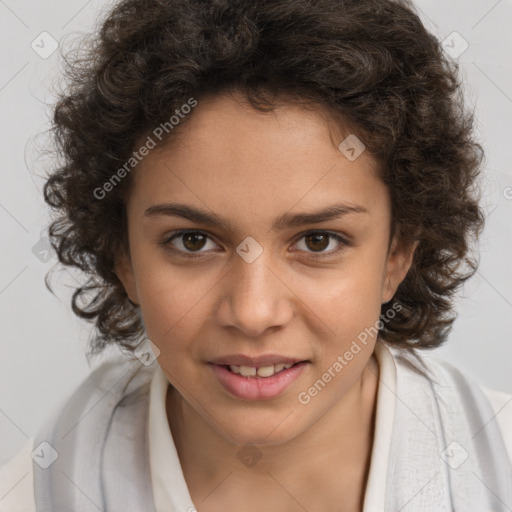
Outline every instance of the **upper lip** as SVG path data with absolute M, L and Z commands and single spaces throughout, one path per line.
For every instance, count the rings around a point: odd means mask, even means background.
M 232 355 L 228 355 L 213 359 L 210 362 L 217 365 L 232 365 L 241 366 L 262 367 L 274 365 L 281 363 L 288 364 L 292 364 L 306 360 L 274 354 L 269 354 L 253 357 L 241 354 L 234 354 Z

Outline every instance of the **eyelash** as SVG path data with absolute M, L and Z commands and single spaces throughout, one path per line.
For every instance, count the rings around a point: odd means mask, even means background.
M 339 244 L 336 249 L 326 252 L 321 253 L 307 252 L 309 258 L 314 259 L 319 259 L 336 255 L 354 244 L 351 241 L 339 235 L 339 234 L 323 230 L 309 230 L 309 231 L 302 233 L 295 243 L 309 235 L 318 234 L 325 234 L 339 242 Z M 190 258 L 202 258 L 204 254 L 204 251 L 188 252 L 176 249 L 170 244 L 171 241 L 185 234 L 197 234 L 206 235 L 210 240 L 214 239 L 207 232 L 198 230 L 178 230 L 161 242 L 164 249 L 170 251 L 175 254 L 185 255 Z

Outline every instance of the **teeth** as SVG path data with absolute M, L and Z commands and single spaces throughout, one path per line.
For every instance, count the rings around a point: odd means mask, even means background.
M 260 367 L 257 370 L 257 375 L 260 377 L 268 377 L 274 374 L 275 373 L 273 364 L 272 366 Z
M 240 366 L 239 369 L 240 374 L 245 377 L 257 376 L 256 375 L 257 371 L 256 368 L 257 367 Z
M 239 374 L 245 377 L 255 377 L 256 375 L 263 378 L 272 376 L 276 373 L 289 368 L 294 365 L 291 363 L 286 364 L 284 363 L 279 363 L 279 364 L 262 367 L 240 366 L 234 365 L 230 365 L 230 370 L 234 373 Z

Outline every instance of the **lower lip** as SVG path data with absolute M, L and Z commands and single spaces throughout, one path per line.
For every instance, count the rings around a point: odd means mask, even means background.
M 230 393 L 239 398 L 250 400 L 259 400 L 270 399 L 278 396 L 299 377 L 307 363 L 308 362 L 300 362 L 289 368 L 277 373 L 270 377 L 245 377 L 230 371 L 225 366 L 209 363 L 219 381 Z

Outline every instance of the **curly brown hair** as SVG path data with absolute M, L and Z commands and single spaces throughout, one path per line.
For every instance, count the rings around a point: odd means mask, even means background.
M 77 54 L 65 61 L 66 86 L 55 106 L 52 129 L 56 150 L 63 164 L 51 172 L 44 186 L 45 201 L 60 214 L 49 226 L 49 238 L 62 264 L 78 267 L 88 275 L 88 281 L 73 292 L 72 309 L 81 318 L 95 321 L 96 331 L 89 345 L 92 355 L 114 343 L 131 352 L 145 333 L 139 307 L 130 301 L 114 271 L 116 255 L 128 249 L 125 205 L 132 178 L 129 174 L 100 200 L 93 194 L 127 162 L 139 141 L 193 97 L 199 101 L 206 95 L 234 91 L 242 92 L 256 110 L 271 111 L 283 100 L 315 105 L 356 134 L 379 164 L 383 182 L 389 187 L 392 203 L 392 230 L 405 243 L 419 241 L 410 270 L 391 301 L 382 305 L 382 315 L 399 303 L 391 320 L 381 324 L 380 337 L 401 348 L 438 346 L 445 340 L 455 318 L 453 300 L 458 287 L 476 271 L 477 261 L 470 254 L 470 242 L 478 238 L 484 222 L 476 185 L 484 152 L 473 136 L 473 113 L 465 109 L 456 62 L 444 54 L 441 43 L 424 27 L 413 5 L 406 0 L 125 0 L 115 5 Z M 175 137 L 187 118 L 165 136 L 167 141 Z

